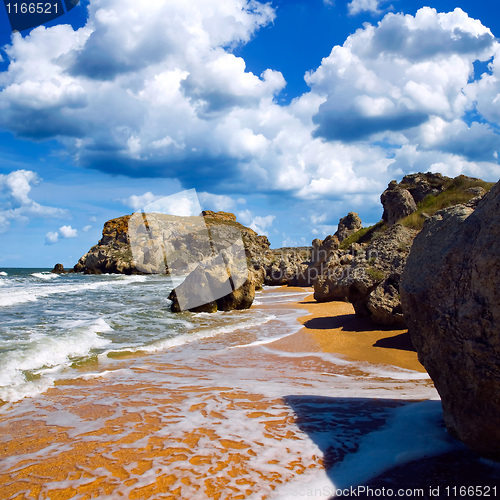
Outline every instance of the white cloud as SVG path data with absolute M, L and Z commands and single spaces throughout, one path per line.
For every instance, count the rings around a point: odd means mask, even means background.
M 59 228 L 58 231 L 51 232 L 47 232 L 45 236 L 45 245 L 51 245 L 57 243 L 61 238 L 66 239 L 70 239 L 78 237 L 78 231 L 69 225 L 64 225 Z M 92 226 L 85 226 L 90 228 Z M 82 230 L 85 231 L 85 228 Z
M 57 218 L 65 215 L 66 211 L 58 208 L 42 205 L 30 198 L 30 193 L 33 186 L 38 184 L 41 180 L 36 172 L 28 170 L 17 170 L 7 174 L 0 174 L 0 194 L 4 194 L 0 202 L 0 231 L 5 231 L 9 226 L 11 221 L 26 222 L 32 217 L 41 218 Z
M 161 196 L 154 196 L 152 192 L 147 192 L 142 195 L 132 195 L 128 198 L 121 200 L 124 204 L 130 207 L 135 211 L 142 210 L 144 206 L 148 205 L 153 202 L 161 198 Z
M 47 246 L 48 245 L 49 245 L 57 243 L 59 240 L 59 233 L 57 232 L 47 232 L 45 236 Z
M 246 209 L 246 210 L 238 212 L 237 217 L 238 221 L 245 225 L 249 227 L 259 234 L 269 236 L 269 231 L 276 217 L 274 215 L 260 216 L 255 216 L 250 210 Z
M 70 226 L 66 225 L 59 228 L 59 232 L 61 236 L 62 237 L 66 239 L 78 237 L 78 231 Z
M 218 195 L 206 192 L 202 192 L 197 194 L 198 195 L 202 208 L 205 210 L 223 211 L 230 212 L 236 209 L 237 204 L 245 204 L 245 199 L 240 198 L 236 201 L 229 196 L 225 195 Z
M 407 169 L 402 147 L 415 146 L 412 161 L 426 171 L 433 165 L 448 165 L 449 170 L 497 172 L 497 133 L 494 125 L 465 123 L 464 115 L 475 108 L 489 120 L 500 123 L 500 65 L 494 57 L 490 72 L 471 84 L 474 60 L 487 61 L 500 50 L 490 31 L 459 9 L 443 15 L 425 6 L 414 15 L 388 14 L 375 26 L 366 24 L 324 58 L 320 66 L 305 77 L 312 90 L 294 99 L 290 105 L 278 105 L 276 98 L 285 84 L 282 74 L 270 68 L 258 76 L 246 70 L 245 60 L 232 54 L 231 48 L 250 40 L 260 28 L 272 22 L 275 14 L 269 4 L 243 0 L 193 0 L 189 2 L 114 0 L 97 0 L 90 5 L 88 25 L 74 32 L 69 26 L 39 27 L 26 36 L 15 35 L 6 51 L 11 64 L 0 76 L 0 125 L 20 135 L 35 138 L 56 137 L 66 145 L 77 163 L 115 174 L 177 178 L 184 186 L 196 186 L 217 209 L 237 210 L 230 197 L 215 198 L 209 191 L 239 193 L 284 192 L 303 199 L 326 199 L 379 193 L 396 172 Z M 147 206 L 163 211 L 158 197 L 149 192 L 123 201 L 135 211 Z M 380 11 L 381 1 L 352 0 L 350 10 Z M 15 193 L 19 204 L 23 189 Z M 433 152 L 438 159 L 427 164 Z M 183 210 L 190 213 L 194 209 L 185 205 Z M 32 211 L 44 209 L 32 204 Z
M 350 36 L 342 46 L 335 46 L 316 71 L 308 74 L 307 80 L 315 92 L 327 96 L 314 119 L 318 127 L 316 134 L 329 140 L 355 141 L 380 138 L 391 132 L 405 132 L 426 123 L 431 117 L 436 116 L 448 121 L 460 118 L 472 104 L 463 93 L 474 70 L 472 64 L 475 60 L 489 60 L 497 43 L 490 31 L 459 9 L 447 14 L 439 14 L 433 9 L 424 7 L 413 16 L 398 14 L 388 14 L 376 27 L 369 25 Z
M 91 225 L 87 225 L 83 227 L 82 230 L 83 232 L 87 232 L 91 230 L 94 227 Z
M 353 0 L 347 4 L 348 8 L 349 15 L 356 15 L 362 12 L 371 12 L 377 14 L 380 12 L 379 7 L 379 0 Z

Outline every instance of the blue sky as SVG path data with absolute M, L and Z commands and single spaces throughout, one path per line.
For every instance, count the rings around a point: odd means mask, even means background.
M 197 189 L 203 209 L 234 211 L 240 221 L 269 236 L 273 247 L 308 244 L 335 231 L 339 217 L 356 210 L 366 225 L 379 221 L 382 212 L 379 197 L 389 181 L 417 171 L 438 171 L 451 176 L 465 174 L 496 182 L 500 176 L 497 152 L 500 148 L 500 45 L 497 41 L 499 14 L 497 4 L 467 1 L 295 0 L 279 0 L 269 3 L 242 0 L 136 1 L 128 0 L 97 0 L 83 3 L 47 25 L 12 35 L 3 4 L 0 10 L 0 267 L 52 266 L 58 261 L 69 267 L 98 240 L 105 220 L 129 213 L 162 196 L 193 188 Z

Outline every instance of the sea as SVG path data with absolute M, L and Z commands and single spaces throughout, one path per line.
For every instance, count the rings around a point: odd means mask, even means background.
M 294 336 L 302 327 L 297 320 L 306 313 L 294 305 L 310 296 L 311 289 L 263 288 L 250 310 L 214 313 L 170 313 L 168 293 L 183 281 L 183 277 L 110 275 L 54 274 L 47 269 L 0 269 L 0 499 L 41 498 L 89 498 L 253 499 L 328 498 L 345 495 L 349 488 L 363 488 L 384 472 L 424 458 L 463 451 L 463 446 L 448 435 L 444 427 L 439 397 L 426 373 L 347 360 L 343 356 L 315 349 L 305 352 L 275 348 L 276 342 Z

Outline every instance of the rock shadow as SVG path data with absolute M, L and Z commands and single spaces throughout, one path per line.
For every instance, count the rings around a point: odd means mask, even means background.
M 416 352 L 416 349 L 413 344 L 409 332 L 406 332 L 390 337 L 380 339 L 376 341 L 373 345 L 375 347 L 379 347 L 393 349 L 404 350 L 414 352 Z
M 320 317 L 311 319 L 304 322 L 303 326 L 310 329 L 324 330 L 341 328 L 343 331 L 352 332 L 381 331 L 391 331 L 393 328 L 380 325 L 375 325 L 366 319 L 357 317 L 355 314 L 344 314 L 344 315 Z
M 327 476 L 334 486 L 320 485 L 323 499 L 326 490 L 333 500 L 336 489 L 349 489 L 352 497 L 351 486 L 356 492 L 356 498 L 391 497 L 415 497 L 427 499 L 465 497 L 451 487 L 474 486 L 489 487 L 492 498 L 499 492 L 500 465 L 480 458 L 447 433 L 444 426 L 440 400 L 414 401 L 392 399 L 346 398 L 289 395 L 284 398 L 285 403 L 291 407 L 296 416 L 296 424 L 316 444 L 323 454 L 323 463 Z M 287 491 L 295 498 L 308 498 L 320 491 L 299 482 L 296 487 L 292 483 Z M 392 495 L 382 494 L 383 488 L 392 490 Z M 411 494 L 404 493 L 413 489 Z

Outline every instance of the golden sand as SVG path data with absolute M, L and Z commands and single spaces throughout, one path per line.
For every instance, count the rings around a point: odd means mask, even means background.
M 294 444 L 304 439 L 296 424 L 296 418 L 291 408 L 281 399 L 235 389 L 227 379 L 227 386 L 217 385 L 210 380 L 211 367 L 223 362 L 229 371 L 235 366 L 255 363 L 256 371 L 261 366 L 276 366 L 276 377 L 288 377 L 293 384 L 293 367 L 287 371 L 285 364 L 299 366 L 300 358 L 276 362 L 271 351 L 254 354 L 235 349 L 213 359 L 204 371 L 203 367 L 161 364 L 146 355 L 139 358 L 143 366 L 134 366 L 131 359 L 117 360 L 114 369 L 125 368 L 136 374 L 126 383 L 97 378 L 62 381 L 31 403 L 21 402 L 28 409 L 11 417 L 7 411 L 0 415 L 0 498 L 86 499 L 97 498 L 177 499 L 243 499 L 253 494 L 268 498 L 262 491 L 271 491 L 308 470 L 324 467 L 324 460 L 320 455 L 292 452 Z M 305 326 L 297 333 L 268 345 L 271 349 L 289 352 L 331 352 L 352 359 L 422 371 L 415 354 L 404 341 L 405 331 L 376 331 L 366 322 L 356 319 L 350 304 L 336 302 L 316 304 L 310 295 L 301 303 L 282 306 L 289 309 L 300 307 L 309 312 L 299 320 Z M 51 424 L 51 414 L 61 415 L 61 411 L 82 424 L 96 424 L 92 430 L 79 429 L 57 419 Z M 255 457 L 274 448 L 273 443 L 285 452 L 278 456 L 270 456 L 264 468 L 255 465 Z M 258 430 L 237 435 L 229 425 L 235 414 L 245 427 Z M 139 376 L 150 373 L 152 382 L 140 382 Z M 154 382 L 156 373 L 169 383 Z M 186 421 L 194 423 L 175 428 L 176 423 Z M 305 291 L 287 288 L 278 291 Z
M 320 303 L 316 302 L 312 294 L 294 306 L 307 310 L 308 314 L 299 318 L 299 322 L 303 324 L 304 328 L 296 334 L 285 338 L 274 343 L 273 348 L 291 352 L 312 352 L 316 351 L 332 353 L 343 355 L 347 359 L 372 363 L 389 365 L 417 371 L 425 372 L 424 367 L 419 362 L 406 329 L 395 330 L 391 329 L 382 330 L 371 324 L 368 320 L 356 317 L 352 304 L 345 302 L 332 302 Z M 289 289 L 290 291 L 303 289 Z

